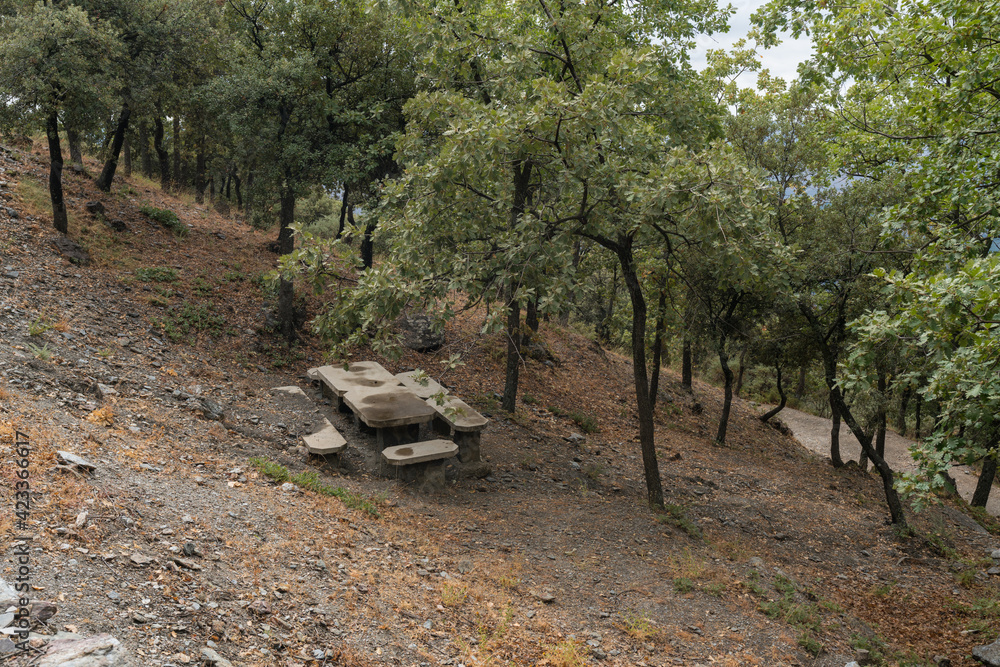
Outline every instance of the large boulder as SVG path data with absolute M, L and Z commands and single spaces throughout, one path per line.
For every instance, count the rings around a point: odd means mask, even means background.
M 402 342 L 407 348 L 420 352 L 432 352 L 441 348 L 446 340 L 443 330 L 436 330 L 434 319 L 426 314 L 416 314 L 414 315 L 405 315 L 397 321 L 397 326 L 402 336 Z
M 81 266 L 89 265 L 91 261 L 89 254 L 79 245 L 73 241 L 62 236 L 52 238 L 52 242 L 58 252 L 72 263 Z
M 1000 667 L 1000 639 L 991 644 L 977 647 L 972 650 L 973 657 L 977 659 L 989 667 Z

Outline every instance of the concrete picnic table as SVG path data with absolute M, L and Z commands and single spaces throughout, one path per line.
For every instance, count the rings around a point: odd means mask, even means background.
M 326 393 L 336 400 L 338 408 L 344 408 L 344 396 L 347 392 L 357 388 L 373 388 L 399 386 L 401 382 L 377 362 L 353 362 L 345 366 L 324 366 L 309 370 L 310 377 L 319 380 Z
M 401 386 L 383 386 L 367 387 L 361 386 L 349 390 L 343 396 L 344 403 L 352 410 L 359 421 L 370 428 L 375 429 L 377 444 L 382 449 L 393 446 L 412 443 L 418 441 L 420 424 L 430 422 L 436 413 L 435 409 L 410 390 Z

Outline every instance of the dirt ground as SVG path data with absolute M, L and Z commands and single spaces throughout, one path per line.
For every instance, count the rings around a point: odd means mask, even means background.
M 866 650 L 880 664 L 931 665 L 936 655 L 972 666 L 971 648 L 995 640 L 1000 613 L 991 552 L 999 546 L 997 524 L 949 504 L 908 516 L 916 535 L 902 536 L 889 525 L 878 479 L 853 469 L 834 470 L 819 457 L 756 419 L 754 407 L 737 400 L 726 446 L 711 442 L 722 401 L 717 389 L 698 382 L 690 395 L 665 371 L 657 412 L 657 452 L 668 504 L 665 514 L 648 510 L 636 433 L 630 361 L 568 330 L 542 326 L 552 361 L 525 360 L 520 408 L 511 415 L 499 410 L 497 396 L 503 381 L 503 341 L 479 335 L 477 314 L 455 321 L 440 352 L 379 361 L 394 372 L 421 367 L 491 419 L 481 447 L 492 470 L 485 478 L 450 477 L 446 493 L 426 496 L 371 469 L 373 440 L 331 407 L 304 374 L 325 359 L 322 344 L 309 338 L 289 349 L 263 326 L 269 291 L 258 278 L 275 265 L 268 235 L 248 229 L 237 217 L 166 194 L 141 178 L 125 179 L 103 196 L 84 174 L 67 173 L 71 234 L 95 259 L 90 266 L 72 265 L 55 250 L 43 203 L 45 164 L 26 152 L 6 148 L 0 155 L 0 477 L 0 529 L 7 550 L 0 577 L 11 582 L 14 550 L 22 543 L 32 550 L 32 599 L 54 603 L 58 613 L 36 625 L 31 654 L 0 657 L 7 665 L 29 665 L 58 632 L 114 635 L 135 665 L 217 664 L 204 648 L 240 665 L 621 665 L 812 665 L 840 667 Z M 14 528 L 14 431 L 30 436 L 32 506 L 26 530 Z M 343 468 L 305 458 L 299 442 L 326 417 L 350 443 Z M 190 232 L 180 239 L 138 212 L 143 203 L 175 211 Z M 92 474 L 67 471 L 57 465 L 56 450 L 79 454 L 97 466 Z M 83 209 L 88 200 L 99 200 L 129 231 L 115 232 Z M 274 387 L 301 386 L 309 400 L 292 402 Z M 441 362 L 458 351 L 466 364 L 443 374 Z

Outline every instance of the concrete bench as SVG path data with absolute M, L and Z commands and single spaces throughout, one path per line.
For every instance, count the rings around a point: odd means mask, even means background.
M 458 456 L 461 463 L 477 462 L 482 460 L 480 450 L 481 432 L 490 421 L 473 408 L 457 397 L 447 396 L 440 405 L 435 398 L 426 399 L 427 404 L 434 408 L 435 412 L 433 423 L 434 430 L 440 435 L 452 436 L 459 449 Z
M 326 419 L 324 419 L 324 425 L 322 429 L 315 433 L 303 436 L 303 441 L 309 454 L 320 456 L 338 455 L 345 449 L 347 444 L 345 439 L 333 425 Z
M 454 457 L 459 449 L 455 443 L 447 440 L 439 439 L 389 447 L 382 451 L 382 460 L 385 465 L 396 467 L 397 477 L 409 482 L 414 481 L 418 483 L 421 492 L 436 492 L 443 491 L 445 487 L 444 460 Z
M 416 371 L 409 371 L 411 372 L 399 373 L 395 377 L 402 385 L 424 400 L 438 394 L 447 394 L 450 392 L 434 380 L 426 376 L 419 379 L 414 378 Z

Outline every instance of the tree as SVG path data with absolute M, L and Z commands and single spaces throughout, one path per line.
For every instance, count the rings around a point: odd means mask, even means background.
M 54 227 L 63 234 L 68 233 L 68 218 L 62 190 L 63 160 L 59 134 L 60 115 L 83 114 L 101 104 L 107 89 L 105 66 L 116 51 L 116 45 L 108 33 L 93 23 L 84 11 L 72 5 L 37 5 L 1 23 L 3 35 L 0 45 L 0 93 L 3 97 L 3 122 L 41 126 L 45 128 L 50 158 L 49 192 L 52 206 Z
M 904 167 L 912 175 L 913 193 L 885 214 L 885 227 L 921 251 L 913 265 L 879 272 L 893 298 L 892 309 L 877 308 L 859 324 L 863 332 L 861 358 L 894 333 L 909 346 L 911 360 L 929 355 L 927 373 L 919 393 L 941 405 L 940 413 L 921 459 L 928 473 L 945 470 L 952 461 L 992 457 L 994 400 L 996 315 L 992 303 L 1000 285 L 1000 273 L 992 248 L 1000 232 L 996 162 L 999 153 L 997 103 L 1000 99 L 995 64 L 1000 52 L 997 24 L 983 18 L 998 10 L 998 3 L 955 3 L 938 0 L 917 4 L 904 4 L 872 12 L 857 5 L 829 6 L 795 0 L 772 3 L 758 18 L 767 33 L 784 26 L 794 33 L 811 30 L 818 48 L 814 72 L 830 79 L 832 91 L 849 90 L 839 82 L 854 79 L 849 98 L 839 98 L 842 119 L 857 130 L 856 135 L 892 159 L 867 160 L 860 166 L 869 173 Z M 926 481 L 906 483 L 905 490 L 925 491 L 939 482 L 940 475 L 931 474 Z M 917 322 L 928 328 L 917 331 Z
M 262 0 L 230 0 L 227 6 L 234 31 L 239 36 L 234 49 L 231 75 L 220 80 L 215 90 L 225 109 L 241 162 L 252 168 L 256 219 L 271 222 L 275 203 L 279 225 L 278 252 L 287 256 L 294 248 L 293 229 L 295 201 L 313 186 L 350 182 L 368 183 L 370 175 L 388 162 L 390 127 L 402 101 L 397 99 L 405 58 L 396 46 L 398 39 L 389 16 L 377 11 L 367 13 L 363 5 L 351 2 L 332 4 L 315 0 L 279 3 Z M 291 340 L 295 333 L 291 272 L 280 275 L 278 316 L 284 335 Z

